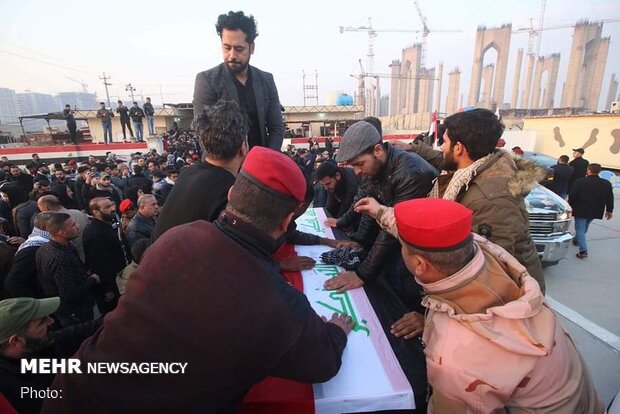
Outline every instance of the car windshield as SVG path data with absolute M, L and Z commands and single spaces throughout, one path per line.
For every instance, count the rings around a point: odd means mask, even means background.
M 553 157 L 543 154 L 534 152 L 526 151 L 522 156 L 526 158 L 530 159 L 536 164 L 548 169 L 552 166 L 557 164 L 557 159 Z

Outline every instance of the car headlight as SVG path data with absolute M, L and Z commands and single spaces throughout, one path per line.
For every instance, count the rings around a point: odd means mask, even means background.
M 570 223 L 570 220 L 567 220 L 563 221 L 559 221 L 554 223 L 553 230 L 554 233 L 563 233 L 567 231 L 569 227 Z
M 572 210 L 567 210 L 562 213 L 558 213 L 557 218 L 559 220 L 569 220 L 572 216 Z

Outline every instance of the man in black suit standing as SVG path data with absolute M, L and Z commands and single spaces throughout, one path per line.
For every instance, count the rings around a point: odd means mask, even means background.
M 221 99 L 236 101 L 248 114 L 250 121 L 250 128 L 248 136 L 249 147 L 261 146 L 280 151 L 282 146 L 284 131 L 283 119 L 277 90 L 272 74 L 260 70 L 249 65 L 250 57 L 254 52 L 255 48 L 254 40 L 258 34 L 256 30 L 256 23 L 252 15 L 246 16 L 242 11 L 219 15 L 216 26 L 216 30 L 221 39 L 224 62 L 216 67 L 200 73 L 196 76 L 194 95 L 194 119 L 202 114 L 205 106 L 211 106 Z
M 586 176 L 586 172 L 589 164 L 589 161 L 583 158 L 584 150 L 583 148 L 577 148 L 573 150 L 573 160 L 568 164 L 574 168 L 573 173 L 569 181 L 568 189 L 570 190 L 573 184 L 577 179 L 582 178 Z
M 551 169 L 553 169 L 553 179 L 549 187 L 550 189 L 563 198 L 566 198 L 569 188 L 569 182 L 574 172 L 574 168 L 568 164 L 569 157 L 567 155 L 563 155 L 558 158 L 558 161 L 556 165 L 551 166 Z
M 614 203 L 614 199 L 613 190 L 610 182 L 599 177 L 601 170 L 601 164 L 591 163 L 587 168 L 586 176 L 578 179 L 574 182 L 570 190 L 569 197 L 569 203 L 573 209 L 573 214 L 575 218 L 575 236 L 579 250 L 575 257 L 582 259 L 588 257 L 588 249 L 586 240 L 586 236 L 591 222 L 595 219 L 602 219 L 603 215 L 608 221 L 612 218 Z

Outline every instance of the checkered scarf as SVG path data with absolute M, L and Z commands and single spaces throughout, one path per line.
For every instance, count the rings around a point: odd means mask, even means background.
M 486 162 L 490 158 L 492 154 L 488 154 L 488 155 L 477 160 L 469 166 L 465 168 L 459 169 L 454 173 L 442 198 L 445 199 L 455 201 L 464 186 L 466 191 L 470 183 L 477 174 L 478 168 Z M 430 197 L 439 198 L 439 191 L 438 184 L 439 180 L 436 180 L 433 189 L 431 190 Z

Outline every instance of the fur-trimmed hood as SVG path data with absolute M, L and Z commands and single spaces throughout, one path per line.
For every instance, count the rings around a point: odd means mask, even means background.
M 498 150 L 477 170 L 477 175 L 482 176 L 486 179 L 497 177 L 502 177 L 511 176 L 507 183 L 511 195 L 524 197 L 542 181 L 546 175 L 545 169 L 537 165 L 531 159 L 512 155 L 504 150 Z

